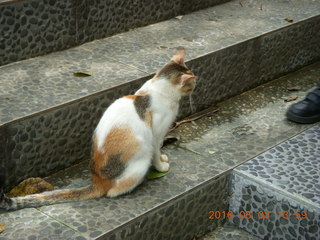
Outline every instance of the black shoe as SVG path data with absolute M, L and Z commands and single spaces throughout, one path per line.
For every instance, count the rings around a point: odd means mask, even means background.
M 303 100 L 290 106 L 286 114 L 287 118 L 292 121 L 299 123 L 304 123 L 308 124 L 313 123 L 320 121 L 320 82 L 315 89 L 307 94 L 306 98 Z

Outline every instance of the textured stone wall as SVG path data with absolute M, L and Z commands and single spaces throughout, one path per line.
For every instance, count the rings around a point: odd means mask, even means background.
M 134 28 L 165 20 L 175 16 L 215 5 L 228 0 L 196 0 L 188 1 L 178 0 L 174 1 L 168 0 L 155 1 L 143 0 L 24 0 L 22 1 L 8 1 L 0 2 L 0 66 L 9 63 L 65 49 L 82 44 L 82 43 L 105 37 Z

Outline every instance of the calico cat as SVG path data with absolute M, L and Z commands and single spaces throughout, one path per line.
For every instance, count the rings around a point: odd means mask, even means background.
M 184 48 L 178 48 L 171 61 L 158 71 L 154 77 L 146 82 L 134 95 L 125 96 L 115 101 L 104 113 L 94 132 L 93 139 L 93 151 L 91 164 L 92 180 L 92 184 L 86 187 L 75 189 L 60 190 L 50 191 L 39 194 L 28 195 L 24 197 L 8 198 L 1 190 L 0 195 L 0 208 L 11 210 L 59 203 L 80 200 L 90 199 L 103 196 L 114 197 L 130 192 L 143 181 L 146 174 L 151 165 L 160 172 L 164 172 L 169 170 L 168 156 L 160 154 L 160 148 L 165 135 L 169 129 L 176 117 L 178 112 L 180 98 L 185 95 L 190 95 L 194 89 L 196 84 L 196 77 L 186 66 L 184 62 L 185 52 Z

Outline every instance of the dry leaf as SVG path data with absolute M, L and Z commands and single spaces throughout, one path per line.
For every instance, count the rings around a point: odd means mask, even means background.
M 54 188 L 52 185 L 41 178 L 28 178 L 22 182 L 10 191 L 7 195 L 9 197 L 15 197 L 22 196 L 39 193 L 50 190 L 53 190 Z
M 293 96 L 289 97 L 284 100 L 285 102 L 289 102 L 294 101 L 298 99 L 298 96 Z
M 167 145 L 180 140 L 180 137 L 176 136 L 173 136 L 169 135 L 165 137 L 163 142 L 163 146 L 162 147 L 166 146 Z
M 179 20 L 180 20 L 184 17 L 181 15 L 179 16 L 174 17 Z
M 286 89 L 289 91 L 297 91 L 301 90 L 301 87 L 299 86 L 293 86 L 295 87 L 290 87 Z
M 1 233 L 6 229 L 6 225 L 4 223 L 0 223 L 0 233 Z
M 292 21 L 293 23 L 293 19 L 291 18 L 285 18 L 284 20 L 291 23 Z
M 76 72 L 72 74 L 76 77 L 87 77 L 92 76 L 93 73 L 91 72 Z

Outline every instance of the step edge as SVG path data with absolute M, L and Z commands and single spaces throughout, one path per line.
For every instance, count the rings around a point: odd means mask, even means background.
M 121 83 L 112 87 L 108 88 L 71 100 L 61 104 L 44 109 L 40 110 L 40 111 L 25 115 L 26 116 L 16 118 L 6 123 L 0 124 L 0 128 L 3 127 L 37 116 L 41 114 L 56 110 L 63 107 L 85 100 L 116 88 L 124 86 L 140 80 L 151 78 L 156 72 L 150 73 L 145 72 L 147 71 L 142 70 L 137 67 L 123 62 L 118 60 L 111 57 L 107 57 L 108 60 L 116 61 L 121 64 L 131 67 L 143 73 L 148 75 L 139 77 L 129 81 Z M 297 24 L 303 23 L 308 21 L 312 21 L 316 18 L 319 18 L 320 23 L 320 13 L 319 15 L 315 15 L 281 27 L 261 34 L 247 39 L 242 41 L 239 41 L 219 49 L 213 50 L 209 52 L 204 54 L 200 54 L 193 58 L 186 61 L 187 64 L 191 62 L 197 61 L 204 57 L 224 51 L 232 47 L 252 41 L 261 37 L 263 37 L 276 32 L 281 31 Z M 10 65 L 16 65 L 23 61 L 31 61 L 36 58 L 43 58 L 47 55 L 42 55 L 44 56 L 39 56 L 11 63 Z M 308 64 L 310 65 L 320 60 L 320 58 Z M 284 71 L 278 78 L 288 73 L 285 72 Z M 306 67 L 304 66 L 298 68 L 291 71 L 295 71 L 301 68 Z M 0 66 L 0 70 L 3 66 L 4 67 L 9 65 L 7 65 Z M 86 47 L 81 45 L 76 47 Z M 127 33 L 120 33 L 116 35 L 118 35 Z M 250 88 L 249 90 L 255 88 Z
M 253 182 L 260 186 L 261 188 L 265 188 L 269 190 L 277 193 L 286 198 L 294 201 L 297 203 L 302 204 L 309 209 L 311 209 L 317 212 L 320 212 L 320 205 L 309 200 L 302 196 L 297 194 L 293 194 L 289 192 L 285 191 L 279 187 L 269 183 L 266 181 L 254 176 L 246 174 L 242 171 L 238 170 L 235 169 L 233 173 L 245 179 Z M 233 183 L 230 184 L 233 185 Z
M 156 206 L 151 209 L 150 209 L 136 217 L 116 227 L 108 232 L 104 233 L 95 239 L 100 240 L 109 235 L 111 235 L 116 232 L 122 228 L 125 228 L 130 224 L 141 219 L 145 216 L 149 214 L 151 214 L 157 211 L 162 208 L 164 208 L 171 203 L 182 198 L 187 195 L 203 187 L 208 184 L 210 184 L 216 180 L 217 179 L 226 175 L 228 179 L 226 191 L 229 191 L 230 179 L 231 173 L 232 175 L 232 170 L 230 169 L 217 175 L 203 182 L 202 182 L 195 186 L 176 196 L 168 200 L 163 202 L 157 206 Z

